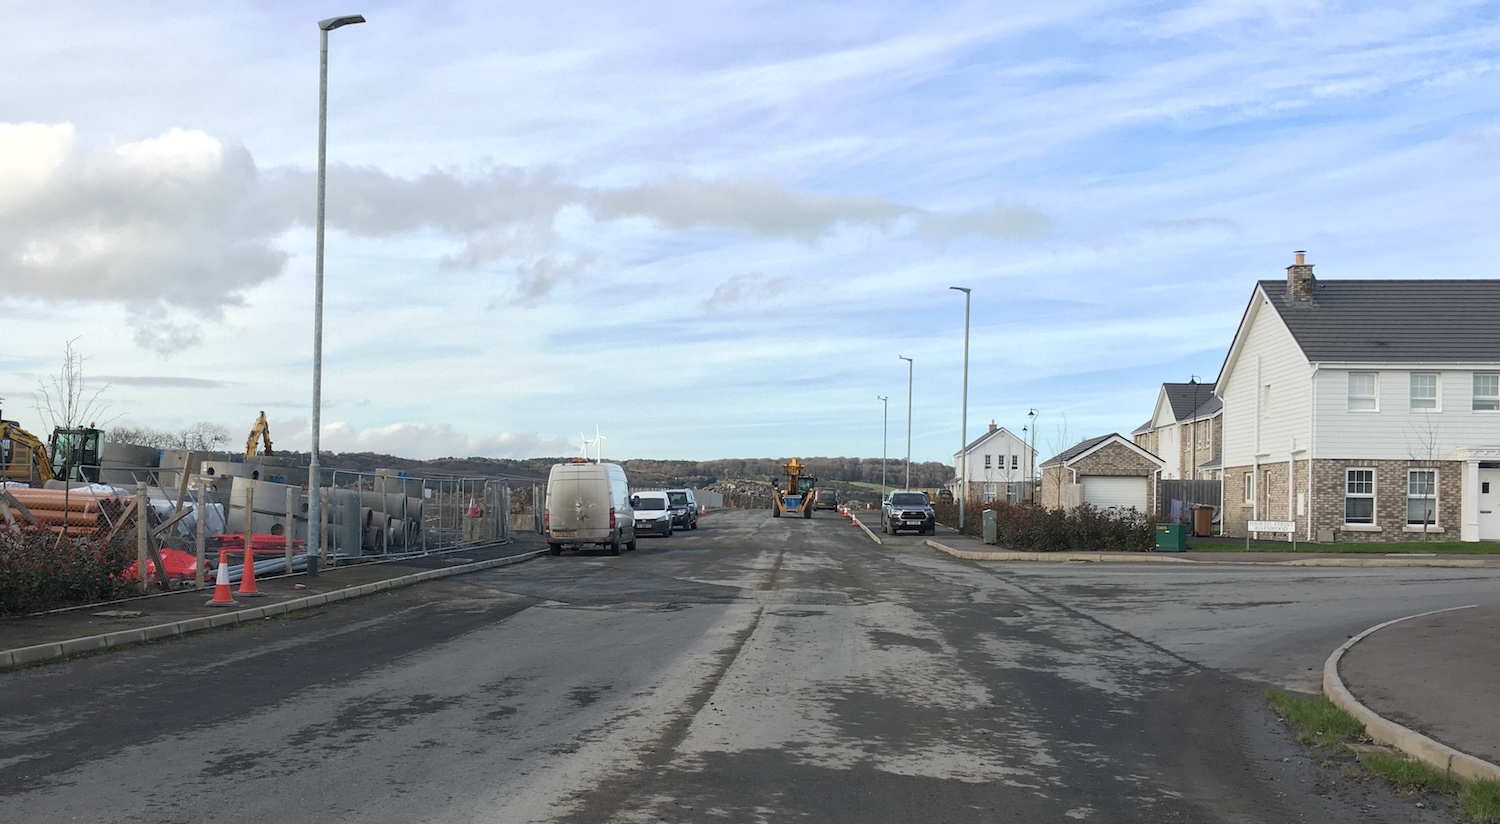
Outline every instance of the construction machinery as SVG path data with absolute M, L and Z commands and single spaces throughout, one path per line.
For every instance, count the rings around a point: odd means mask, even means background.
M 773 517 L 781 517 L 784 513 L 791 517 L 811 518 L 814 504 L 814 490 L 817 478 L 802 473 L 808 468 L 794 457 L 787 463 L 781 465 L 781 474 L 787 478 L 785 489 L 773 487 Z
M 264 411 L 260 411 L 259 416 L 254 423 L 248 439 L 244 455 L 246 459 L 254 457 L 257 447 L 257 441 L 264 441 L 264 455 L 274 455 L 272 444 L 269 433 L 269 424 Z
M 91 427 L 54 427 L 49 443 L 45 445 L 16 422 L 0 419 L 0 480 L 24 482 L 38 487 L 53 479 L 93 482 L 99 481 L 103 440 L 103 430 Z

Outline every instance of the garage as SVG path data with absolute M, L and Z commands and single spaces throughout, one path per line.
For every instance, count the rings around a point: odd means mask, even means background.
M 1148 479 L 1144 477 L 1118 476 L 1085 476 L 1079 479 L 1082 484 L 1084 502 L 1097 509 L 1117 509 L 1122 510 L 1133 508 L 1141 512 L 1148 512 Z
M 1067 509 L 1086 504 L 1097 509 L 1123 512 L 1132 508 L 1143 514 L 1153 514 L 1156 507 L 1154 484 L 1164 465 L 1162 459 L 1117 433 L 1086 439 L 1042 463 L 1042 504 L 1049 507 Z

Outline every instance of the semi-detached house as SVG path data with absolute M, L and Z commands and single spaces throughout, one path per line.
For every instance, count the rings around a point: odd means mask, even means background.
M 1301 541 L 1343 541 L 1475 540 L 1500 540 L 1500 280 L 1318 280 L 1300 251 L 1284 279 L 1257 282 L 1214 389 L 1223 402 L 1223 521 L 1225 535 L 1244 536 L 1248 520 L 1294 520 Z

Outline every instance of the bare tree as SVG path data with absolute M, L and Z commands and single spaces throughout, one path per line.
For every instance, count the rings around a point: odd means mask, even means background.
M 1423 487 L 1420 491 L 1424 498 L 1422 520 L 1422 539 L 1424 543 L 1428 541 L 1428 530 L 1435 520 L 1435 511 L 1440 463 L 1436 460 L 1439 435 L 1437 423 L 1430 413 L 1424 414 L 1422 422 L 1413 421 L 1410 425 L 1410 432 L 1407 437 L 1408 454 L 1413 468 L 1430 470 L 1431 488 Z M 1406 497 L 1408 509 L 1406 523 L 1410 524 L 1411 478 L 1408 473 Z
M 188 450 L 199 451 L 215 451 L 220 447 L 228 444 L 230 439 L 229 432 L 226 427 L 213 423 L 200 421 L 189 426 L 181 435 L 181 447 Z
M 77 337 L 66 342 L 63 363 L 57 375 L 39 382 L 35 406 L 36 411 L 53 428 L 76 428 L 87 422 L 89 426 L 97 426 L 96 420 L 109 408 L 99 402 L 101 394 L 109 388 L 108 384 L 90 391 L 83 370 L 84 357 L 74 349 Z

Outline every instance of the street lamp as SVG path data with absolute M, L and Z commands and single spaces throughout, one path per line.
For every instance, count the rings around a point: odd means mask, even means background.
M 883 425 L 882 448 L 882 484 L 881 501 L 884 502 L 886 495 L 886 466 L 888 423 L 888 396 L 876 396 L 883 404 Z
M 343 26 L 367 22 L 362 15 L 349 15 L 319 20 L 320 38 L 320 81 L 315 264 L 315 299 L 312 418 L 311 423 L 311 456 L 309 468 L 309 521 L 307 545 L 308 575 L 316 575 L 318 563 L 323 551 L 321 540 L 320 447 L 324 269 L 324 251 L 327 107 L 328 33 Z
M 966 426 L 967 420 L 967 391 L 969 356 L 970 306 L 971 299 L 970 288 L 953 286 L 950 290 L 961 291 L 965 296 L 965 314 L 962 408 L 961 419 L 961 444 L 960 457 L 961 491 L 958 508 L 958 529 L 962 533 L 965 522 L 965 504 L 968 497 L 967 448 Z
M 1030 431 L 1030 441 L 1028 452 L 1027 499 L 1029 503 L 1034 503 L 1034 489 L 1035 485 L 1034 470 L 1034 460 L 1035 456 L 1034 445 L 1036 432 L 1035 427 L 1035 420 L 1038 412 L 1033 408 L 1028 411 L 1028 427 Z
M 912 358 L 898 355 L 898 359 L 907 361 L 909 373 L 908 388 L 907 440 L 905 482 L 904 489 L 911 490 L 910 478 L 911 460 L 911 427 L 912 405 L 912 381 L 914 362 Z

